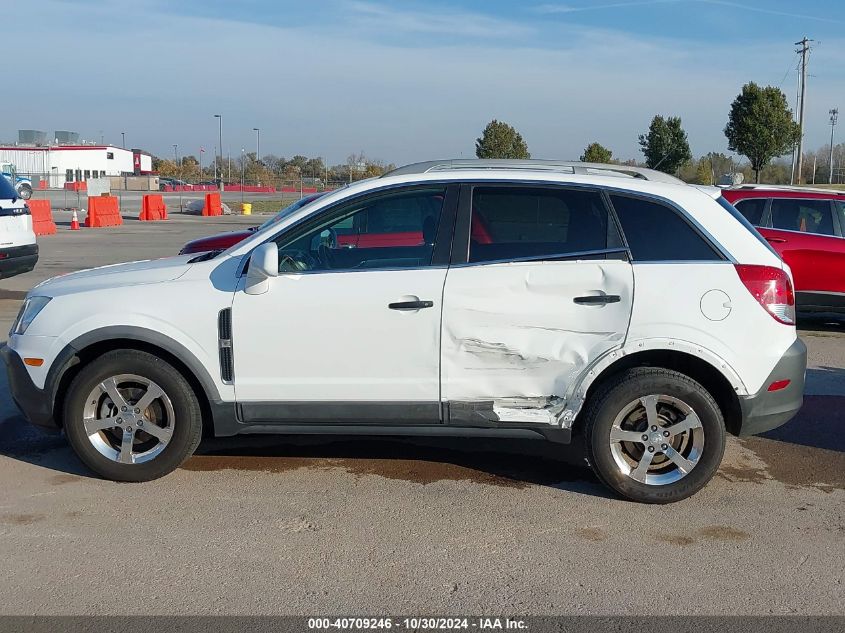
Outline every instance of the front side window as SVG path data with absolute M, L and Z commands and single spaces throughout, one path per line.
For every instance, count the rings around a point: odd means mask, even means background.
M 835 235 L 831 206 L 829 200 L 806 200 L 782 198 L 772 200 L 771 215 L 772 228 L 825 235 Z
M 701 235 L 671 207 L 661 203 L 640 198 L 617 195 L 611 195 L 611 200 L 620 222 L 634 261 L 717 261 L 723 259 Z
M 621 240 L 615 225 L 610 219 L 600 193 L 593 191 L 571 190 L 556 188 L 521 187 L 479 187 L 473 188 L 469 262 L 505 261 L 519 259 L 537 259 L 565 257 L 570 254 L 621 248 Z
M 434 187 L 389 193 L 351 203 L 335 210 L 318 226 L 286 232 L 276 238 L 279 249 L 280 273 L 343 270 L 365 270 L 427 266 L 431 264 L 436 234 L 445 195 L 445 187 Z
M 738 201 L 734 206 L 753 226 L 761 226 L 764 212 L 767 200 L 764 198 L 752 198 Z

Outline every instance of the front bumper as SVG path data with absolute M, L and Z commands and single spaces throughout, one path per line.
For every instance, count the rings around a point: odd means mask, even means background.
M 757 394 L 740 398 L 740 405 L 742 413 L 742 420 L 738 435 L 743 436 L 759 434 L 781 426 L 793 418 L 799 411 L 803 403 L 803 396 L 807 359 L 807 348 L 799 338 L 788 348 Z M 774 382 L 789 379 L 788 387 L 775 391 L 767 391 L 768 387 Z
M 33 270 L 38 260 L 38 247 L 36 243 L 27 245 L 0 249 L 0 279 L 7 278 Z
M 15 403 L 30 423 L 45 430 L 56 432 L 58 428 L 53 415 L 53 402 L 48 393 L 35 386 L 20 356 L 4 343 L 0 348 L 0 354 L 6 366 L 11 395 Z

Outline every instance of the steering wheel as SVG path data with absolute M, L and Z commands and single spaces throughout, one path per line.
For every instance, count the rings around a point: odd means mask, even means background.
M 279 274 L 302 272 L 314 269 L 316 266 L 316 261 L 310 254 L 304 251 L 298 250 L 285 253 L 280 253 L 279 266 Z

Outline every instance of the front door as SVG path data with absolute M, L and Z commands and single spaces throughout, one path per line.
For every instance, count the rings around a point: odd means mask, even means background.
M 633 273 L 618 230 L 599 191 L 523 185 L 476 185 L 462 190 L 458 226 L 465 226 L 466 242 L 460 249 L 457 236 L 454 250 L 463 261 L 454 262 L 448 274 L 444 294 L 442 349 L 443 402 L 451 423 L 475 423 L 558 424 L 570 388 L 592 362 L 624 342 L 632 308 Z
M 271 280 L 269 292 L 252 296 L 238 290 L 233 305 L 234 386 L 242 420 L 251 423 L 297 422 L 400 423 L 439 422 L 439 363 L 441 303 L 457 189 L 449 193 L 444 185 L 396 189 L 343 202 L 302 225 L 284 230 L 274 240 L 279 249 L 280 276 Z

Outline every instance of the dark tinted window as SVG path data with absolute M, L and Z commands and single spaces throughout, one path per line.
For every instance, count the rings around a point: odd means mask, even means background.
M 736 209 L 754 226 L 760 226 L 762 223 L 762 219 L 767 200 L 764 198 L 755 198 L 753 199 L 747 199 L 738 201 L 735 205 Z
M 717 201 L 723 208 L 743 226 L 764 246 L 773 254 L 779 258 L 780 256 L 767 240 L 766 241 L 753 225 L 728 201 L 723 197 L 720 196 Z
M 471 262 L 506 260 L 534 257 L 554 256 L 620 247 L 621 241 L 615 226 L 610 220 L 600 194 L 596 192 L 533 187 L 475 187 L 473 191 L 471 235 L 469 258 Z
M 620 221 L 634 261 L 709 261 L 722 259 L 719 255 L 698 232 L 673 209 L 666 205 L 637 198 L 613 195 L 611 199 Z
M 10 181 L 6 176 L 0 175 L 0 200 L 7 199 L 14 199 L 18 197 L 16 192 Z
M 445 191 L 442 187 L 393 192 L 363 200 L 354 201 L 334 211 L 317 226 L 306 229 L 294 229 L 276 238 L 279 248 L 280 272 L 293 272 L 416 267 L 430 265 Z
M 833 220 L 831 206 L 829 200 L 809 200 L 787 199 L 782 198 L 772 200 L 771 216 L 773 228 L 827 235 L 834 235 Z

